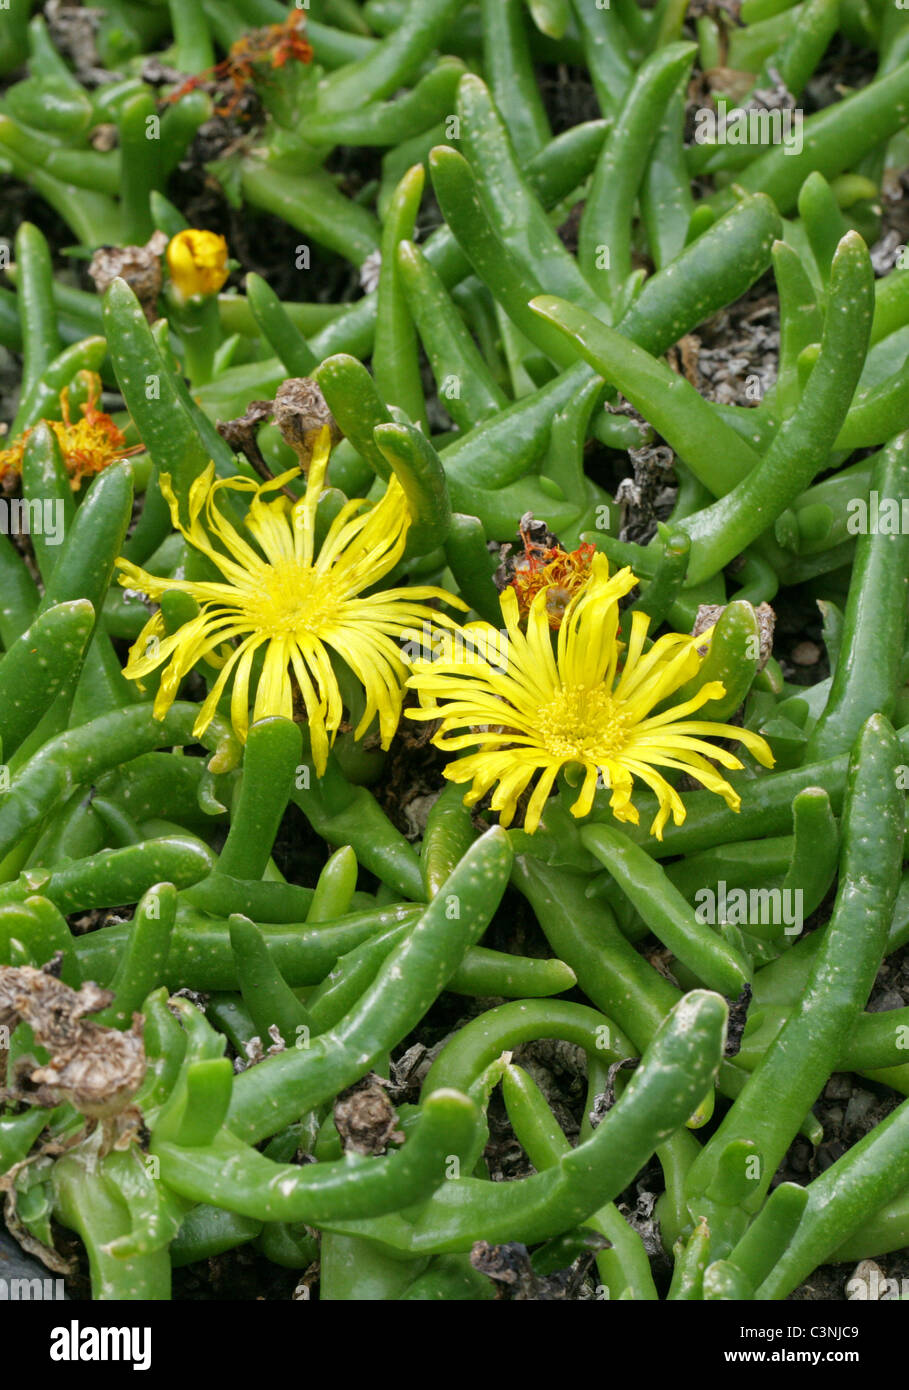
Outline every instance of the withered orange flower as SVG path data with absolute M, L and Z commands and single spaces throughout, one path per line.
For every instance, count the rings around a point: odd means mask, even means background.
M 225 60 L 214 67 L 189 78 L 167 96 L 168 103 L 174 103 L 192 90 L 214 83 L 231 83 L 234 89 L 233 95 L 226 105 L 217 108 L 219 115 L 231 115 L 244 89 L 261 75 L 257 68 L 282 69 L 290 60 L 308 63 L 312 60 L 313 50 L 301 31 L 305 17 L 302 11 L 294 9 L 285 21 L 252 30 L 233 43 Z
M 592 543 L 582 543 L 575 551 L 567 552 L 559 547 L 548 547 L 544 551 L 527 545 L 525 556 L 519 560 L 511 585 L 518 597 L 518 608 L 521 619 L 525 620 L 538 593 L 546 591 L 545 608 L 549 626 L 552 630 L 559 630 L 566 607 L 571 599 L 582 590 L 590 578 L 592 560 L 597 548 Z
M 90 379 L 88 397 L 82 407 L 82 418 L 74 422 L 71 417 L 67 387 L 60 394 L 62 421 L 44 420 L 56 435 L 73 490 L 78 490 L 83 478 L 95 475 L 111 464 L 143 451 L 143 444 L 129 446 L 123 433 L 111 417 L 96 407 L 101 391 L 101 379 L 94 373 L 88 373 Z M 20 475 L 26 443 L 32 432 L 31 428 L 26 430 L 6 449 L 0 450 L 0 484 L 5 484 L 10 475 Z

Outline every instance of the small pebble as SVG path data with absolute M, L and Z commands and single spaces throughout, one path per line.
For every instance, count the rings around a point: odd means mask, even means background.
M 868 1091 L 856 1089 L 851 1096 L 846 1109 L 845 1120 L 847 1129 L 853 1129 L 862 1123 L 876 1104 L 876 1097 Z
M 796 666 L 809 667 L 817 664 L 821 654 L 819 646 L 812 641 L 805 640 L 797 644 L 791 653 L 791 660 Z
M 818 1168 L 822 1172 L 833 1165 L 847 1151 L 847 1146 L 839 1140 L 827 1141 L 819 1147 L 817 1156 Z
M 905 1002 L 901 993 L 892 989 L 887 989 L 869 1003 L 868 1012 L 885 1012 L 894 1009 L 899 1009 L 905 1006 Z
M 793 1170 L 797 1173 L 804 1173 L 808 1171 L 811 1154 L 811 1146 L 803 1140 L 794 1142 L 790 1150 L 789 1157 Z

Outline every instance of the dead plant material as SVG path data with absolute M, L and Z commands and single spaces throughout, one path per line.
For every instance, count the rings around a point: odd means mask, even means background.
M 632 1072 L 639 1066 L 640 1058 L 631 1057 L 622 1059 L 612 1064 L 608 1070 L 605 1090 L 595 1097 L 594 1103 L 588 1117 L 592 1128 L 597 1128 L 616 1102 L 615 1083 L 619 1072 L 627 1070 Z
M 291 1294 L 292 1301 L 312 1301 L 313 1293 L 317 1290 L 320 1278 L 320 1261 L 315 1261 L 307 1267 Z
M 238 1056 L 234 1059 L 233 1068 L 236 1074 L 257 1065 L 268 1057 L 276 1055 L 286 1050 L 286 1045 L 276 1025 L 270 1025 L 268 1031 L 271 1044 L 266 1050 L 261 1036 L 255 1035 L 244 1044 L 245 1059 Z
M 259 427 L 272 417 L 274 407 L 271 401 L 257 400 L 249 403 L 244 415 L 228 421 L 217 421 L 216 430 L 234 452 L 242 452 L 253 469 L 266 481 L 272 480 L 274 475 L 265 460 L 259 447 L 257 437 Z
M 526 1246 L 515 1241 L 495 1246 L 483 1241 L 475 1242 L 470 1254 L 472 1267 L 492 1281 L 496 1289 L 496 1298 L 500 1301 L 560 1301 L 576 1299 L 580 1289 L 598 1250 L 609 1248 L 610 1242 L 591 1231 L 587 1233 L 585 1244 L 589 1247 L 577 1257 L 568 1268 L 545 1275 L 539 1274 L 534 1268 Z
M 146 1068 L 142 1034 L 143 1016 L 134 1014 L 132 1030 L 123 1032 L 97 1024 L 87 1017 L 107 1007 L 115 996 L 89 981 L 76 992 L 53 973 L 60 963 L 55 959 L 50 968 L 0 967 L 0 1024 L 12 1030 L 22 1021 L 32 1029 L 36 1043 L 52 1054 L 49 1062 L 26 1073 L 26 1067 L 12 1079 L 6 1098 L 52 1108 L 66 1100 L 88 1118 L 110 1120 L 125 1109 L 141 1084 Z
M 274 420 L 284 440 L 296 453 L 304 470 L 308 470 L 317 440 L 323 428 L 328 425 L 332 445 L 339 443 L 343 435 L 334 418 L 317 383 L 312 378 L 290 378 L 281 384 L 276 393 L 273 410 Z
M 637 425 L 640 435 L 639 448 L 652 444 L 657 438 L 653 427 L 644 417 L 620 392 L 616 401 L 607 401 L 604 406 L 605 413 L 614 416 L 621 416 L 631 421 Z M 671 360 L 671 355 L 676 349 L 670 349 L 666 356 Z
M 730 1005 L 725 1046 L 724 1047 L 724 1057 L 728 1059 L 738 1054 L 747 1020 L 747 1015 L 752 997 L 752 986 L 746 982 L 739 997 Z
M 520 519 L 518 531 L 518 541 L 521 548 L 517 551 L 511 542 L 496 547 L 500 563 L 493 576 L 493 581 L 500 592 L 513 583 L 517 574 L 544 563 L 548 552 L 561 549 L 558 537 L 548 529 L 544 521 L 535 519 L 532 512 L 527 512 Z
M 168 238 L 163 232 L 156 231 L 144 246 L 130 245 L 121 247 L 108 245 L 99 247 L 92 257 L 87 271 L 98 293 L 102 295 L 115 278 L 123 278 L 136 295 L 149 323 L 153 323 L 157 317 L 157 302 L 162 286 L 162 272 L 161 259 L 167 246 Z
M 305 17 L 301 10 L 291 11 L 285 21 L 253 29 L 244 34 L 231 45 L 226 59 L 207 71 L 189 77 L 166 99 L 172 104 L 191 91 L 201 89 L 208 92 L 223 104 L 217 110 L 220 115 L 230 116 L 252 84 L 269 82 L 269 74 L 292 62 L 311 63 L 314 52 L 304 36 Z
M 371 1071 L 367 1076 L 341 1094 L 334 1106 L 334 1119 L 344 1151 L 368 1156 L 385 1154 L 390 1144 L 403 1142 L 404 1134 L 397 1128 L 398 1116 L 388 1097 L 387 1082 Z
M 656 532 L 658 521 L 666 518 L 674 504 L 676 495 L 674 467 L 675 456 L 671 448 L 664 444 L 653 444 L 627 450 L 633 469 L 633 477 L 622 479 L 615 493 L 615 500 L 622 508 L 622 526 L 619 533 L 619 540 L 646 544 Z
M 77 77 L 85 86 L 94 87 L 122 80 L 122 73 L 108 71 L 102 64 L 96 45 L 96 34 L 104 14 L 103 8 L 83 6 L 70 0 L 46 0 L 44 14 L 53 45 L 72 62 Z
M 78 1267 L 78 1259 L 74 1256 L 68 1257 L 40 1240 L 28 1230 L 18 1211 L 18 1193 L 15 1180 L 25 1168 L 37 1163 L 47 1168 L 50 1162 L 45 1150 L 16 1164 L 0 1177 L 0 1189 L 4 1194 L 3 1220 L 9 1234 L 25 1252 L 43 1263 L 45 1267 L 60 1275 L 73 1275 Z
M 737 26 L 742 26 L 743 22 L 740 14 L 742 0 L 689 0 L 686 17 L 690 21 L 703 17 L 709 17 L 720 20 L 725 19 Z
M 772 653 L 776 619 L 776 613 L 769 603 L 764 602 L 754 609 L 758 621 L 759 641 L 759 671 L 763 669 Z M 725 609 L 725 605 L 700 605 L 691 634 L 694 638 L 716 625 Z M 708 649 L 707 643 L 698 648 L 699 655 L 705 655 Z

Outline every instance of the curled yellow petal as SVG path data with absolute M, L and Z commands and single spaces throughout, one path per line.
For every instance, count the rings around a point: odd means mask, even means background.
M 195 295 L 214 295 L 221 289 L 228 277 L 228 247 L 223 236 L 209 231 L 189 228 L 178 233 L 167 243 L 166 258 L 172 284 L 185 299 Z

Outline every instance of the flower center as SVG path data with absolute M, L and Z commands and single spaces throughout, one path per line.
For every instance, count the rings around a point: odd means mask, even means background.
M 563 760 L 576 760 L 586 763 L 599 764 L 619 753 L 626 744 L 632 722 L 604 686 L 564 685 L 555 698 L 538 711 L 538 726 L 543 744 L 554 757 Z
M 339 595 L 336 586 L 328 576 L 316 574 L 314 569 L 295 560 L 281 560 L 268 566 L 261 574 L 261 588 L 248 600 L 247 611 L 251 624 L 270 637 L 286 637 L 301 632 L 316 634 L 337 616 Z
M 57 432 L 65 458 L 73 461 L 84 471 L 99 471 L 121 456 L 126 443 L 125 438 L 113 421 L 108 421 L 106 417 L 96 416 L 92 419 L 84 418 L 69 426 L 61 427 Z

